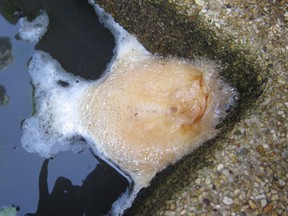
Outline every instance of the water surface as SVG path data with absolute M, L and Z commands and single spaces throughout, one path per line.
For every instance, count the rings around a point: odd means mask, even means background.
M 129 181 L 106 163 L 91 154 L 88 147 L 78 154 L 67 152 L 60 153 L 52 160 L 46 160 L 35 154 L 28 153 L 21 147 L 20 140 L 22 135 L 21 124 L 24 119 L 32 115 L 33 107 L 31 79 L 27 71 L 27 63 L 37 49 L 48 52 L 59 61 L 65 70 L 81 76 L 87 79 L 96 79 L 100 77 L 111 57 L 114 46 L 114 40 L 112 34 L 101 26 L 91 6 L 84 1 L 79 0 L 51 1 L 38 0 L 22 1 L 0 1 L 0 37 L 8 37 L 12 47 L 11 53 L 12 57 L 10 63 L 0 70 L 0 85 L 4 88 L 9 99 L 8 103 L 0 106 L 0 208 L 5 206 L 16 205 L 20 207 L 19 215 L 30 213 L 38 215 L 83 215 L 84 211 L 88 215 L 101 215 L 109 211 L 111 205 L 129 186 Z M 17 39 L 18 23 L 19 16 L 26 16 L 31 18 L 37 15 L 40 9 L 45 9 L 50 19 L 50 23 L 48 31 L 42 40 L 37 44 L 30 43 Z

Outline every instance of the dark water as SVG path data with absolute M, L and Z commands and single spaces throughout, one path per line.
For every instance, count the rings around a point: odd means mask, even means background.
M 7 59 L 1 62 L 0 71 L 0 209 L 5 206 L 16 205 L 20 207 L 19 215 L 24 215 L 30 213 L 34 215 L 84 215 L 102 215 L 108 212 L 113 202 L 129 188 L 130 183 L 127 179 L 106 163 L 92 155 L 88 147 L 81 154 L 74 154 L 70 152 L 62 152 L 53 159 L 48 161 L 35 154 L 28 153 L 21 147 L 20 140 L 22 134 L 21 122 L 32 114 L 32 87 L 30 83 L 31 79 L 27 71 L 27 63 L 36 49 L 48 52 L 61 63 L 65 70 L 89 79 L 95 79 L 99 77 L 110 60 L 114 46 L 114 40 L 112 34 L 101 26 L 91 6 L 86 1 L 78 0 L 24 0 L 20 1 L 6 0 L 0 0 L 0 40 L 7 37 L 12 47 L 11 52 L 6 55 Z M 49 30 L 41 41 L 37 44 L 30 43 L 16 39 L 19 26 L 16 21 L 23 15 L 31 18 L 38 14 L 39 9 L 43 9 L 47 12 L 50 19 Z M 5 46 L 0 44 L 0 51 Z

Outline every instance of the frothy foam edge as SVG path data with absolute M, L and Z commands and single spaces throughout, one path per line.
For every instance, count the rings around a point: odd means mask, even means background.
M 49 25 L 49 18 L 46 12 L 44 11 L 40 11 L 40 15 L 37 16 L 34 20 L 30 21 L 25 17 L 20 18 L 19 23 L 20 23 L 20 27 L 18 33 L 19 37 L 23 40 L 25 40 L 31 42 L 38 42 L 43 36 L 46 33 L 48 25 Z

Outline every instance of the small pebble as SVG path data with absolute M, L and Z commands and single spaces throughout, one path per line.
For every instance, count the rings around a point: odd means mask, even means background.
M 258 190 L 255 188 L 253 188 L 252 191 L 252 195 L 255 196 L 259 194 Z
M 279 84 L 286 84 L 285 80 L 280 78 L 277 79 L 279 80 L 277 80 Z
M 203 201 L 203 203 L 207 205 L 207 206 L 210 205 L 210 200 L 206 198 L 204 198 Z
M 201 0 L 195 0 L 195 3 L 200 6 L 202 7 L 206 4 Z
M 211 184 L 211 178 L 209 177 L 208 176 L 205 180 L 205 184 L 207 185 Z
M 234 194 L 235 196 L 239 195 L 241 191 L 237 188 L 237 189 L 234 190 Z
M 198 177 L 195 181 L 195 183 L 199 185 L 201 183 L 201 179 L 199 178 Z
M 256 209 L 257 205 L 251 200 L 248 201 L 248 202 L 251 209 L 254 209 L 252 210 Z
M 266 214 L 271 212 L 273 208 L 273 204 L 271 203 L 267 205 L 266 205 L 263 210 L 263 213 Z
M 232 201 L 234 200 L 229 197 L 225 196 L 223 200 L 223 203 L 226 205 L 231 205 L 235 202 Z
M 267 204 L 267 200 L 265 199 L 263 199 L 260 201 L 261 207 L 265 207 Z
M 225 176 L 228 177 L 229 175 L 229 171 L 226 169 L 225 169 L 222 171 Z
M 261 199 L 265 199 L 266 198 L 265 194 L 262 194 L 255 196 L 255 199 L 260 200 Z
M 272 196 L 271 199 L 273 201 L 275 201 L 279 199 L 279 198 L 278 194 L 276 194 Z
M 285 186 L 285 181 L 281 179 L 280 178 L 279 183 L 281 186 Z
M 186 215 L 187 213 L 187 212 L 184 208 L 180 213 L 180 215 Z
M 264 155 L 265 154 L 265 150 L 263 146 L 261 145 L 260 145 L 256 147 L 256 150 L 260 155 Z
M 171 203 L 169 207 L 169 210 L 174 211 L 175 211 L 177 207 L 175 203 Z
M 224 165 L 222 164 L 218 164 L 217 167 L 217 171 L 221 171 L 224 167 Z

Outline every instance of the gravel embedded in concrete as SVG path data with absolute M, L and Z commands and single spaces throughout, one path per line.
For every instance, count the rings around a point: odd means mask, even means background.
M 221 147 L 216 149 L 211 153 L 204 157 L 203 166 L 193 166 L 193 170 L 181 169 L 187 173 L 172 184 L 175 188 L 168 187 L 163 193 L 162 188 L 136 207 L 143 209 L 136 211 L 136 215 L 221 215 L 288 215 L 288 121 L 288 36 L 288 3 L 284 0 L 259 1 L 253 0 L 171 0 L 167 2 L 154 0 L 121 2 L 119 8 L 114 1 L 104 1 L 98 0 L 111 13 L 129 30 L 137 36 L 150 50 L 161 53 L 169 52 L 173 55 L 181 54 L 189 58 L 193 56 L 193 51 L 197 50 L 197 46 L 202 47 L 201 42 L 193 41 L 189 43 L 189 36 L 179 43 L 175 40 L 188 35 L 182 32 L 175 28 L 177 24 L 185 25 L 185 20 L 166 20 L 166 26 L 160 12 L 170 13 L 173 7 L 177 16 L 186 19 L 188 24 L 198 18 L 206 25 L 208 30 L 205 34 L 209 43 L 209 37 L 206 33 L 216 32 L 214 36 L 220 38 L 230 35 L 233 41 L 229 45 L 232 50 L 234 45 L 248 47 L 255 55 L 257 64 L 269 72 L 266 78 L 258 73 L 256 81 L 266 80 L 263 93 L 252 106 L 248 107 L 241 117 L 225 135 L 214 144 Z M 151 10 L 143 10 L 141 25 L 136 26 L 139 22 L 140 12 L 135 9 L 130 7 L 133 3 L 149 6 Z M 151 13 L 154 6 L 160 11 L 158 15 L 145 23 L 146 13 Z M 171 196 L 163 198 L 170 190 L 174 190 Z M 169 4 L 169 7 L 157 7 L 162 4 Z M 169 34 L 171 28 L 176 31 Z M 214 48 L 222 48 L 222 44 Z M 154 208 L 149 212 L 147 208 Z M 147 22 L 151 28 L 146 27 Z M 159 25 L 158 29 L 152 27 Z M 164 204 L 161 199 L 166 200 Z M 134 9 L 138 14 L 133 13 Z M 202 27 L 199 23 L 197 27 Z M 157 186 L 167 182 L 163 182 Z
M 268 82 L 263 94 L 257 102 L 257 106 L 250 110 L 241 121 L 236 124 L 231 132 L 227 134 L 223 149 L 215 153 L 212 166 L 197 171 L 196 181 L 194 175 L 188 186 L 177 192 L 173 196 L 167 203 L 176 203 L 172 214 L 167 205 L 160 208 L 157 215 L 177 215 L 179 211 L 186 210 L 188 215 L 256 215 L 260 214 L 269 215 L 288 215 L 288 125 L 287 121 L 288 113 L 288 60 L 288 15 L 287 11 L 288 5 L 287 1 L 251 1 L 245 0 L 237 1 L 227 0 L 215 1 L 211 0 L 205 1 L 195 1 L 195 5 L 190 1 L 177 1 L 177 5 L 187 6 L 188 10 L 184 13 L 194 13 L 195 7 L 200 11 L 201 17 L 211 21 L 218 28 L 222 28 L 228 33 L 238 36 L 236 43 L 249 43 L 258 54 L 260 61 L 272 64 L 272 69 L 269 75 Z M 206 198 L 211 202 L 207 207 L 200 202 L 193 202 L 206 191 Z M 204 180 L 208 178 L 211 179 L 211 183 Z

